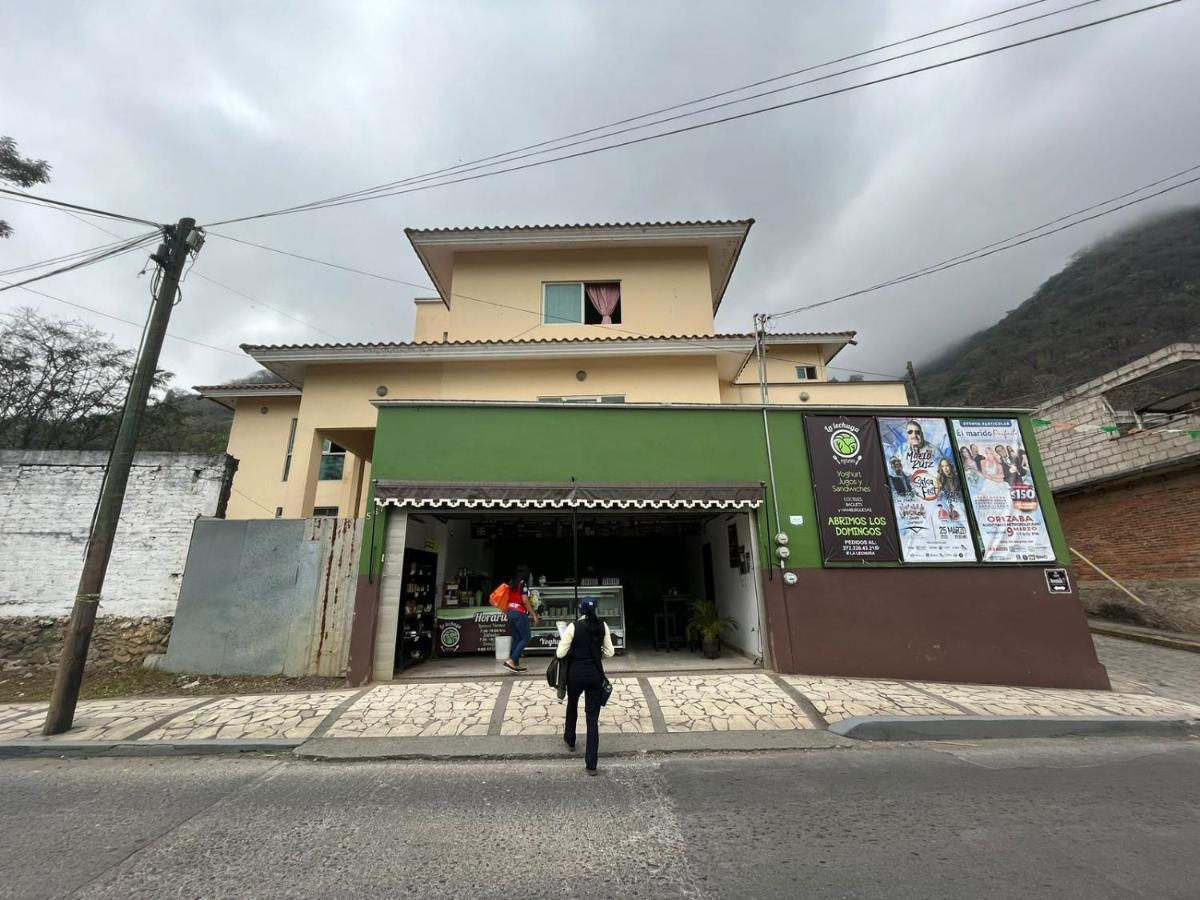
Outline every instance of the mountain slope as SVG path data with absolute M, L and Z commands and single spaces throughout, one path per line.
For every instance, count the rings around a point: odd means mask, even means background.
M 1039 401 L 1109 371 L 1175 341 L 1200 341 L 1200 210 L 1200 206 L 1175 211 L 1144 222 L 1085 249 L 1000 322 L 974 335 L 919 369 L 922 402 L 932 405 L 1035 405 Z

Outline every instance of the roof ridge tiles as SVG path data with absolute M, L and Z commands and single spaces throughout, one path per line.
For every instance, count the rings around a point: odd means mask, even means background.
M 468 226 L 426 228 L 405 228 L 406 234 L 440 234 L 469 231 L 489 232 L 608 228 L 639 228 L 705 226 L 752 225 L 756 221 L 752 218 L 740 219 L 655 221 L 647 222 L 570 223 L 554 224 Z
M 398 349 L 436 347 L 475 347 L 509 345 L 529 346 L 534 345 L 624 343 L 655 341 L 666 342 L 695 341 L 750 340 L 756 336 L 750 333 L 717 333 L 713 334 L 671 335 L 622 335 L 607 337 L 540 338 L 451 341 L 400 341 L 265 345 L 241 344 L 243 351 L 321 349 L 339 350 L 344 349 Z M 854 332 L 794 332 L 771 334 L 770 338 L 808 338 L 843 337 Z

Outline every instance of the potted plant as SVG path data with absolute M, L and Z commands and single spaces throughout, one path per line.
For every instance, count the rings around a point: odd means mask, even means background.
M 686 632 L 689 639 L 700 642 L 703 655 L 709 659 L 716 659 L 720 653 L 720 636 L 727 629 L 737 630 L 738 624 L 732 617 L 722 616 L 715 601 L 703 600 L 694 600 L 690 607 L 690 619 L 687 625 Z

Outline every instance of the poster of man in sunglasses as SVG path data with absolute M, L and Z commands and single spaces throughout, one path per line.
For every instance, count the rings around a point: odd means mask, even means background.
M 897 479 L 889 479 L 893 505 L 897 516 L 903 559 L 907 562 L 976 562 L 977 557 L 961 490 L 957 462 L 945 420 L 929 418 L 882 418 L 878 419 L 881 445 L 886 459 L 900 461 L 899 471 L 907 482 L 908 490 L 898 489 Z

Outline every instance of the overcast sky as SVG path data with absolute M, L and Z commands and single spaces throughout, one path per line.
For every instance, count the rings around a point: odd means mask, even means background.
M 55 167 L 45 195 L 167 222 L 192 214 L 202 223 L 294 204 L 438 169 L 815 64 L 1015 5 L 1019 0 L 923 3 L 870 0 L 761 3 L 624 0 L 600 2 L 210 2 L 201 3 L 47 2 L 10 8 L 0 38 L 0 131 Z M 753 217 L 757 219 L 717 320 L 721 331 L 749 331 L 752 314 L 820 301 L 944 259 L 1200 162 L 1200 3 L 1184 3 L 1038 44 L 693 133 L 497 177 L 362 204 L 226 227 L 228 234 L 423 284 L 428 281 L 401 230 L 406 227 L 633 221 Z M 982 262 L 784 320 L 782 330 L 857 329 L 860 340 L 837 363 L 889 374 L 1002 317 L 1083 246 L 1154 210 L 1200 200 L 1198 185 Z M 213 237 L 194 270 L 310 321 L 343 340 L 408 340 L 412 331 L 412 297 L 429 293 L 269 254 Z M 240 342 L 322 342 L 328 337 L 192 275 L 170 332 L 235 351 Z M 18 232 L 0 245 L 0 269 L 92 246 L 112 239 L 61 213 L 0 201 L 0 213 Z M 37 284 L 48 293 L 140 322 L 150 291 L 137 254 Z M 1143 6 L 1152 0 L 1102 0 L 1077 11 L 775 97 L 790 99 Z M 185 385 L 226 381 L 254 369 L 250 360 L 169 339 L 162 362 Z M 0 294 L 0 311 L 25 304 L 56 315 L 87 318 L 132 346 L 139 330 L 15 290 Z M 939 41 L 1078 2 L 1053 0 L 943 37 Z M 138 229 L 101 221 L 122 235 Z

